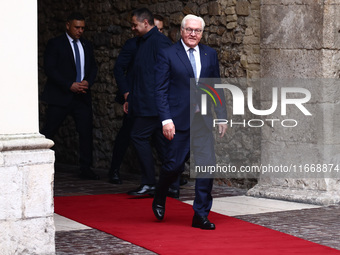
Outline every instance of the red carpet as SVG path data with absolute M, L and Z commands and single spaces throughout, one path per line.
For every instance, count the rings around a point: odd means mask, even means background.
M 109 195 L 103 195 L 60 197 L 55 197 L 55 212 L 61 215 L 91 227 L 105 232 L 160 254 L 214 254 L 245 255 L 306 254 L 310 255 L 331 254 L 340 254 L 339 250 L 320 245 L 273 230 L 230 217 L 210 212 L 209 219 L 216 224 L 216 230 L 210 231 L 192 228 L 191 223 L 193 212 L 192 207 L 174 199 L 167 199 L 166 215 L 163 222 L 156 221 L 151 208 L 152 198 L 136 198 L 123 194 Z

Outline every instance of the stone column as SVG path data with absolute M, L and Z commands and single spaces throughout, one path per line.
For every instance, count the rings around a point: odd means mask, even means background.
M 263 78 L 261 86 L 261 105 L 268 108 L 271 97 L 272 86 L 276 86 L 280 88 L 287 86 L 304 87 L 310 91 L 312 97 L 304 106 L 311 112 L 313 116 L 306 116 L 296 107 L 291 106 L 286 116 L 282 116 L 279 111 L 272 115 L 278 119 L 294 117 L 299 123 L 295 128 L 271 127 L 267 126 L 262 129 L 262 152 L 261 161 L 262 165 L 287 166 L 286 173 L 270 173 L 262 174 L 257 185 L 252 189 L 248 191 L 248 195 L 319 204 L 331 204 L 340 202 L 340 172 L 339 155 L 340 143 L 339 134 L 340 129 L 339 120 L 340 111 L 339 102 L 340 36 L 339 32 L 340 26 L 340 2 L 330 0 L 262 0 L 261 7 L 261 77 Z M 268 83 L 267 77 L 272 77 Z
M 54 145 L 52 141 L 39 134 L 38 117 L 37 36 L 37 0 L 19 0 L 17 1 L 6 1 L 0 3 L 0 32 L 1 36 L 0 45 L 0 61 L 1 69 L 0 82 L 1 86 L 0 101 L 0 208 L 0 253 L 5 255 L 18 254 L 55 254 L 53 208 L 54 152 L 48 148 Z

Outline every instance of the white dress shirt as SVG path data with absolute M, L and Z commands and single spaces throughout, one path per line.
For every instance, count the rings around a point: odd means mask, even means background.
M 192 49 L 194 49 L 193 54 L 195 58 L 196 67 L 197 73 L 197 77 L 195 77 L 198 81 L 198 79 L 200 76 L 201 70 L 201 66 L 200 53 L 198 45 L 197 46 Z M 181 40 L 181 41 L 186 52 L 189 59 L 190 61 L 189 53 L 190 47 L 189 47 L 184 43 L 182 39 Z
M 195 58 L 196 67 L 197 75 L 198 77 L 195 77 L 198 81 L 199 76 L 200 78 L 201 68 L 200 53 L 198 45 L 197 46 L 192 49 L 194 49 L 193 53 Z M 189 53 L 190 47 L 189 47 L 184 43 L 182 39 L 181 40 L 182 44 L 189 59 L 190 61 Z M 172 119 L 165 119 L 167 120 L 163 120 L 162 123 L 163 126 L 169 123 L 173 122 Z
M 83 47 L 80 41 L 81 40 L 77 40 L 78 49 L 79 49 L 80 58 L 81 74 L 81 80 L 83 80 L 84 76 L 84 71 L 85 73 L 84 69 L 85 63 L 84 59 L 85 61 L 84 51 Z M 73 40 L 66 32 L 66 34 L 68 38 L 73 51 L 74 59 L 76 59 L 74 47 L 73 42 L 74 38 Z

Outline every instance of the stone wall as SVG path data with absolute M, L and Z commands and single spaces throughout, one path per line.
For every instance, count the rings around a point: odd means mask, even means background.
M 206 26 L 202 41 L 217 50 L 220 62 L 221 77 L 242 77 L 247 79 L 259 77 L 260 63 L 260 0 L 220 0 L 216 1 L 202 0 L 189 1 L 139 0 L 131 1 L 97 0 L 93 1 L 87 0 L 78 1 L 68 0 L 55 1 L 49 0 L 38 0 L 39 20 L 39 80 L 40 92 L 43 88 L 46 78 L 43 72 L 43 53 L 48 39 L 59 34 L 64 31 L 64 20 L 70 11 L 77 10 L 83 12 L 86 17 L 86 27 L 85 36 L 94 43 L 96 60 L 100 70 L 93 90 L 94 124 L 94 168 L 109 169 L 114 139 L 121 125 L 123 114 L 121 106 L 114 102 L 117 90 L 113 72 L 115 61 L 124 42 L 133 36 L 131 31 L 129 14 L 133 10 L 140 7 L 147 7 L 153 12 L 165 17 L 165 33 L 174 41 L 179 40 L 179 29 L 182 18 L 187 14 L 195 14 L 204 18 Z M 246 164 L 258 164 L 260 157 L 260 129 L 230 128 L 226 138 L 217 144 L 218 158 L 235 165 Z M 72 119 L 68 117 L 55 139 L 56 161 L 61 163 L 72 164 L 77 164 L 77 137 Z M 138 169 L 138 163 L 135 158 L 133 149 L 131 145 L 122 168 L 131 171 Z M 234 183 L 248 187 L 252 182 L 239 180 Z M 41 104 L 40 110 L 41 122 L 43 121 L 45 105 Z M 240 86 L 245 90 L 247 86 L 246 82 Z M 232 98 L 227 93 L 227 102 Z M 231 103 L 227 105 L 230 110 Z
M 1 254 L 7 255 L 14 254 L 55 254 L 55 232 L 53 214 L 54 209 L 53 204 L 54 155 L 53 151 L 48 149 L 54 144 L 51 140 L 47 140 L 43 136 L 38 134 L 12 135 L 4 135 L 0 134 L 0 178 L 1 182 L 0 189 L 0 246 Z
M 268 104 L 268 91 L 275 87 L 298 87 L 308 89 L 311 94 L 311 99 L 304 104 L 311 113 L 311 117 L 306 115 L 296 108 L 291 107 L 287 110 L 287 114 L 283 117 L 278 111 L 272 114 L 277 118 L 292 118 L 298 120 L 299 124 L 294 128 L 275 128 L 267 127 L 262 130 L 262 137 L 261 164 L 265 165 L 286 166 L 292 166 L 292 171 L 265 173 L 259 179 L 259 183 L 252 189 L 248 191 L 248 195 L 302 202 L 321 204 L 332 204 L 340 202 L 340 184 L 339 167 L 340 157 L 339 153 L 340 145 L 339 139 L 340 127 L 338 122 L 340 97 L 339 84 L 340 63 L 339 24 L 340 5 L 339 1 L 325 0 L 262 0 L 261 16 L 266 18 L 261 23 L 261 78 L 271 77 L 271 82 L 261 89 L 263 96 L 262 104 Z

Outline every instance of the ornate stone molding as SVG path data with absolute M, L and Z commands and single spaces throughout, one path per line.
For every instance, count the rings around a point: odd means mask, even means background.
M 23 150 L 30 150 L 47 149 L 51 148 L 54 144 L 55 143 L 51 140 L 47 139 L 42 135 L 37 133 L 33 134 L 20 134 L 0 135 L 0 152 L 6 151 Z

